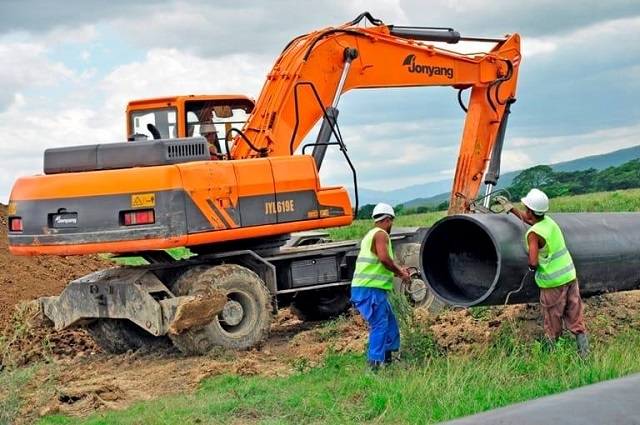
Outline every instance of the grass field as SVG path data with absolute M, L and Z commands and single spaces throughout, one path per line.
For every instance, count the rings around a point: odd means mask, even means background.
M 593 341 L 592 354 L 586 361 L 576 355 L 573 341 L 565 340 L 551 353 L 541 343 L 525 344 L 507 330 L 501 335 L 496 344 L 466 355 L 447 355 L 427 349 L 422 353 L 374 374 L 365 370 L 363 356 L 359 354 L 328 354 L 320 366 L 303 369 L 287 377 L 274 378 L 221 375 L 205 380 L 194 394 L 184 394 L 138 404 L 124 411 L 98 413 L 84 419 L 53 416 L 40 420 L 41 424 L 276 424 L 417 424 L 436 423 L 630 374 L 640 371 L 640 359 L 630 347 L 637 347 L 640 342 L 640 330 L 627 329 L 608 341 Z M 409 343 L 429 345 L 429 333 L 413 334 Z

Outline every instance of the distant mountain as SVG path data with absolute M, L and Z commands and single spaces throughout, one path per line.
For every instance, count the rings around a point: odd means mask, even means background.
M 369 204 L 375 204 L 379 202 L 384 202 L 394 206 L 402 203 L 402 198 L 398 197 L 395 192 L 390 192 L 373 190 L 362 188 L 358 188 L 358 192 L 359 196 L 357 200 L 359 207 Z M 355 207 L 356 198 L 352 187 L 347 187 L 352 203 Z
M 602 170 L 609 167 L 618 166 L 635 159 L 640 158 L 640 146 L 624 149 L 612 152 L 606 154 L 590 156 L 575 160 L 551 165 L 552 169 L 557 172 L 577 171 L 586 170 L 592 168 L 598 170 Z
M 453 180 L 443 180 L 441 181 L 409 186 L 391 191 L 379 191 L 359 188 L 359 206 L 381 202 L 385 202 L 395 206 L 402 203 L 407 209 L 425 205 L 430 205 L 448 200 Z M 550 165 L 553 170 L 557 172 L 579 171 L 593 168 L 597 170 L 602 170 L 609 167 L 618 166 L 640 157 L 640 146 L 618 150 L 606 154 L 589 156 L 570 161 L 563 162 Z M 504 188 L 509 186 L 515 177 L 524 170 L 520 170 L 501 174 L 497 188 Z M 353 191 L 350 187 L 351 197 L 354 202 Z
M 400 204 L 409 199 L 413 199 L 419 196 L 428 196 L 431 194 L 441 193 L 451 188 L 452 181 L 443 180 L 435 182 L 418 185 L 414 185 L 390 191 L 381 191 L 359 188 L 359 198 L 358 200 L 359 206 L 370 204 L 375 204 L 379 202 L 384 202 L 394 206 Z M 348 188 L 352 201 L 355 202 L 355 200 L 353 188 Z

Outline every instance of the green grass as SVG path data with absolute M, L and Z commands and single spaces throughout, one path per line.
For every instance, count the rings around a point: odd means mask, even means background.
M 119 264 L 126 265 L 138 265 L 149 264 L 140 257 L 117 257 L 111 258 L 109 254 L 105 254 L 104 257 L 112 260 Z M 182 247 L 165 250 L 175 259 L 185 259 L 190 257 L 193 255 L 189 249 Z
M 21 406 L 20 391 L 18 390 L 29 382 L 36 370 L 36 367 L 7 370 L 0 372 L 0 395 L 0 424 L 7 424 L 14 423 L 19 417 L 18 412 Z
M 329 354 L 322 365 L 287 377 L 273 378 L 224 375 L 204 380 L 195 394 L 183 394 L 138 404 L 124 411 L 100 412 L 86 419 L 76 419 L 54 416 L 42 419 L 40 424 L 157 424 L 240 423 L 287 424 L 436 423 L 626 375 L 640 371 L 640 358 L 629 348 L 640 345 L 640 331 L 630 330 L 604 343 L 593 342 L 594 351 L 589 359 L 581 360 L 575 353 L 574 341 L 570 340 L 560 344 L 554 352 L 546 352 L 537 344 L 527 345 L 511 340 L 509 350 L 499 343 L 487 349 L 465 356 L 440 355 L 425 357 L 419 365 L 411 362 L 398 363 L 374 375 L 365 370 L 363 356 L 359 354 Z
M 625 190 L 610 192 L 604 192 L 569 197 L 550 198 L 550 207 L 551 213 L 556 212 L 640 212 L 640 189 Z
M 20 412 L 23 405 L 22 395 L 26 386 L 31 385 L 36 374 L 38 375 L 37 384 L 42 391 L 44 397 L 53 397 L 55 393 L 54 372 L 55 366 L 51 364 L 39 363 L 24 368 L 8 367 L 0 371 L 0 424 L 28 423 L 22 416 Z M 36 403 L 45 403 L 47 400 L 36 400 Z
M 336 240 L 349 240 L 362 238 L 372 226 L 372 220 L 356 220 L 349 226 L 337 228 L 326 229 L 329 233 L 331 239 Z M 407 215 L 399 215 L 394 221 L 394 227 L 426 227 L 430 226 L 438 220 L 446 216 L 446 212 L 434 212 L 432 213 L 426 213 Z
M 295 373 L 286 377 L 242 377 L 229 374 L 214 377 L 203 381 L 196 393 L 175 395 L 152 401 L 139 403 L 123 411 L 98 412 L 85 419 L 70 418 L 58 415 L 40 419 L 40 424 L 193 424 L 216 423 L 289 424 L 436 423 L 634 373 L 640 372 L 640 358 L 631 347 L 640 346 L 640 330 L 635 326 L 619 323 L 617 334 L 601 340 L 591 338 L 592 353 L 585 361 L 576 355 L 575 342 L 572 338 L 561 340 L 555 351 L 548 351 L 543 343 L 536 341 L 532 343 L 521 340 L 517 332 L 506 326 L 496 331 L 494 343 L 465 355 L 449 354 L 435 343 L 428 327 L 416 325 L 410 312 L 398 305 L 403 337 L 403 361 L 374 375 L 366 371 L 363 353 L 328 354 L 321 365 L 314 367 L 302 360 L 294 365 Z M 559 212 L 640 211 L 640 189 L 551 199 L 551 211 Z M 371 220 L 361 220 L 345 228 L 329 230 L 332 239 L 358 239 L 371 227 Z M 430 226 L 446 213 L 429 213 L 398 217 L 394 226 Z M 21 385 L 25 378 L 19 375 L 0 375 L 16 381 L 7 383 L 0 380 L 0 387 Z M 321 330 L 330 340 L 338 330 L 334 322 L 327 322 Z M 484 320 L 489 311 L 477 307 L 470 312 L 478 320 Z M 591 328 L 609 326 L 605 320 L 590 323 Z M 8 399 L 14 409 L 18 400 Z

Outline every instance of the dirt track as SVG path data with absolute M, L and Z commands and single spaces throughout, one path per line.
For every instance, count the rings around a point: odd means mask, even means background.
M 98 257 L 49 257 L 29 258 L 12 256 L 8 251 L 6 232 L 6 206 L 0 204 L 0 321 L 3 334 L 11 341 L 8 353 L 4 353 L 4 365 L 24 365 L 39 361 L 46 361 L 51 367 L 42 368 L 21 392 L 25 401 L 24 418 L 29 421 L 41 415 L 56 412 L 84 416 L 100 409 L 123 409 L 135 401 L 151 399 L 172 393 L 192 391 L 203 378 L 222 373 L 235 373 L 243 375 L 283 376 L 318 363 L 329 348 L 338 352 L 363 351 L 366 343 L 367 328 L 358 316 L 338 322 L 338 326 L 330 332 L 316 323 L 302 323 L 287 311 L 281 311 L 272 326 L 270 338 L 259 349 L 243 352 L 216 350 L 204 357 L 185 357 L 171 347 L 151 353 L 141 351 L 117 356 L 102 353 L 83 330 L 55 332 L 48 329 L 25 326 L 28 310 L 19 312 L 14 307 L 22 301 L 59 294 L 68 281 L 112 264 Z M 523 339 L 533 339 L 541 333 L 538 308 L 534 304 L 489 308 L 483 317 L 474 317 L 467 311 L 448 311 L 437 318 L 433 327 L 439 344 L 451 352 L 465 352 L 476 346 L 488 343 L 506 321 L 515 326 Z M 640 290 L 593 298 L 586 301 L 585 312 L 587 324 L 594 323 L 595 338 L 604 338 L 617 332 L 616 326 L 640 325 Z M 7 395 L 0 388 L 0 400 Z

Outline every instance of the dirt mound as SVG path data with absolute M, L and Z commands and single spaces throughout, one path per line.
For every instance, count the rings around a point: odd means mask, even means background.
M 538 304 L 521 304 L 517 305 L 480 307 L 470 310 L 448 310 L 439 315 L 432 326 L 438 344 L 451 353 L 464 353 L 495 342 L 501 330 L 507 327 L 513 330 L 518 339 L 524 342 L 531 342 L 544 337 L 542 317 Z M 602 341 L 622 330 L 640 327 L 640 290 L 626 292 L 612 293 L 586 299 L 583 301 L 585 322 L 592 338 Z
M 25 301 L 34 300 L 39 297 L 59 295 L 64 288 L 70 281 L 100 269 L 112 267 L 113 263 L 97 255 L 62 257 L 55 256 L 29 257 L 15 256 L 9 252 L 7 234 L 7 206 L 0 204 L 0 333 L 7 340 L 6 353 L 0 353 L 0 367 L 9 362 L 16 365 L 22 365 L 49 359 L 73 358 L 77 356 L 100 351 L 84 330 L 77 329 L 58 332 L 38 326 L 33 322 L 35 313 L 33 304 L 27 305 Z
M 0 370 L 6 366 L 22 366 L 37 362 L 46 362 L 77 358 L 89 354 L 100 352 L 99 348 L 84 329 L 72 329 L 61 331 L 57 331 L 50 327 L 45 322 L 40 314 L 38 304 L 33 300 L 31 301 L 20 301 L 13 310 L 13 314 L 10 319 L 4 322 L 4 327 L 0 333 L 0 338 L 4 339 L 5 343 L 0 345 Z
M 269 340 L 259 349 L 241 353 L 219 349 L 204 357 L 186 357 L 171 347 L 146 353 L 144 349 L 117 356 L 102 352 L 83 329 L 59 331 L 41 325 L 34 300 L 40 297 L 58 295 L 70 281 L 100 269 L 113 267 L 113 263 L 98 256 L 44 257 L 21 257 L 12 255 L 8 248 L 6 214 L 8 208 L 0 203 L 0 339 L 4 338 L 0 359 L 5 358 L 4 367 L 26 365 L 41 362 L 51 365 L 40 369 L 23 390 L 25 403 L 22 413 L 25 423 L 45 414 L 59 412 L 75 416 L 83 416 L 100 409 L 122 409 L 137 401 L 150 399 L 169 394 L 194 390 L 203 378 L 224 373 L 234 373 L 242 375 L 280 376 L 311 367 L 320 361 L 330 346 L 337 351 L 357 350 L 362 351 L 366 342 L 366 329 L 362 321 L 344 321 L 329 332 L 318 328 L 318 323 L 298 321 L 289 311 L 281 311 L 274 322 Z M 0 387 L 0 401 L 8 395 Z M 0 361 L 0 374 L 4 366 Z
M 9 253 L 7 235 L 7 206 L 0 204 L 0 271 L 0 324 L 5 323 L 12 316 L 14 307 L 19 301 L 34 299 L 38 297 L 58 295 L 70 281 L 103 268 L 111 267 L 113 263 L 99 256 L 82 256 L 60 257 L 56 256 L 28 257 L 15 256 Z
M 287 310 L 279 312 L 272 326 L 270 337 L 262 346 L 252 350 L 239 352 L 219 347 L 214 349 L 206 356 L 185 356 L 172 347 L 166 347 L 149 351 L 145 348 L 120 355 L 112 355 L 96 351 L 79 351 L 58 356 L 53 362 L 54 367 L 41 368 L 22 391 L 25 395 L 25 403 L 20 416 L 27 422 L 45 414 L 62 413 L 72 416 L 85 416 L 101 409 L 124 409 L 136 401 L 152 399 L 166 395 L 194 391 L 202 380 L 212 376 L 229 373 L 244 376 L 285 376 L 295 372 L 305 371 L 319 364 L 327 352 L 363 352 L 366 344 L 367 329 L 362 319 L 357 316 L 338 320 L 331 327 L 319 326 L 319 322 L 301 322 Z M 31 334 L 34 339 L 46 337 L 46 333 Z M 75 340 L 71 345 L 77 348 L 80 340 Z M 0 402 L 4 394 L 0 388 Z

